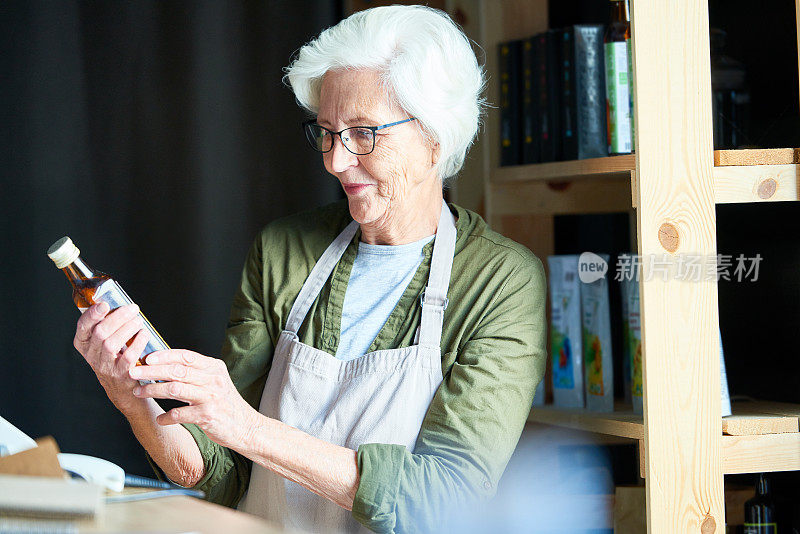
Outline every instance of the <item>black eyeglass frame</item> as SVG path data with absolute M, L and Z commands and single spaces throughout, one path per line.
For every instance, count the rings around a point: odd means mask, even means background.
M 416 120 L 416 116 L 406 119 L 378 126 L 357 126 L 349 127 L 337 132 L 324 127 L 316 123 L 316 119 L 311 119 L 302 123 L 301 125 L 308 143 L 316 152 L 323 153 L 330 152 L 333 148 L 333 140 L 330 148 L 326 150 L 321 150 L 312 141 L 308 134 L 307 127 L 313 125 L 331 134 L 332 138 L 338 134 L 343 147 L 351 153 L 355 155 L 366 155 L 374 151 L 375 145 L 375 132 L 387 128 L 397 125 Z M 342 138 L 342 133 L 352 129 L 367 129 L 373 131 L 372 140 L 372 148 L 367 152 L 361 153 L 355 152 L 349 148 Z

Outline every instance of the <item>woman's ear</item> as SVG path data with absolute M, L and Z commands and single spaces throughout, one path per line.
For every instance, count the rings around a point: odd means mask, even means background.
M 440 152 L 441 152 L 439 143 L 433 143 L 432 147 L 431 148 L 431 166 L 435 166 L 438 162 L 440 157 Z

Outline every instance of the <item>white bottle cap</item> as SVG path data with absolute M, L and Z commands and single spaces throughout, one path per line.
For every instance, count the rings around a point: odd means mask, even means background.
M 76 247 L 68 236 L 64 236 L 48 248 L 47 254 L 55 264 L 57 268 L 62 269 L 75 261 L 80 256 L 80 250 Z

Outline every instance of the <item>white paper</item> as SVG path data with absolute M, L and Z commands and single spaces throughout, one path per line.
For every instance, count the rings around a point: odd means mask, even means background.
M 17 453 L 34 448 L 37 446 L 34 440 L 0 416 L 0 457 Z
M 729 393 L 724 355 L 722 343 L 721 330 L 719 334 L 720 352 L 720 367 L 721 389 L 721 414 L 723 417 L 732 415 L 731 404 Z

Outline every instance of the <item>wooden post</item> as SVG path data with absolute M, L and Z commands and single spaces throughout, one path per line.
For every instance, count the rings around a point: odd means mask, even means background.
M 638 249 L 644 264 L 640 280 L 642 324 L 646 485 L 648 533 L 723 533 L 725 529 L 723 479 L 721 463 L 720 398 L 717 279 L 696 282 L 677 280 L 672 273 L 664 280 L 646 266 L 650 256 L 675 262 L 681 254 L 715 257 L 716 253 L 715 205 L 712 178 L 713 157 L 708 9 L 706 0 L 676 0 L 672 2 L 634 1 L 632 15 L 636 143 Z

